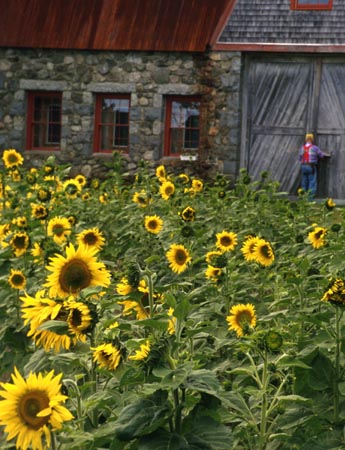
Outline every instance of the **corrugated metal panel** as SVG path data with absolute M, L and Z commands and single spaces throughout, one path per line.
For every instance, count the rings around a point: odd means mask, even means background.
M 68 0 L 0 0 L 0 47 L 62 48 L 116 50 L 173 51 L 204 51 L 208 46 L 219 21 L 223 19 L 224 11 L 229 10 L 229 3 L 233 4 L 235 0 Z

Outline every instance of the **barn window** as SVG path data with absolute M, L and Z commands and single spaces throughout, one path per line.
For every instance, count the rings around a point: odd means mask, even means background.
M 178 156 L 184 153 L 197 153 L 200 147 L 200 128 L 201 102 L 199 97 L 166 97 L 166 115 L 165 138 L 165 156 Z
M 121 94 L 99 94 L 96 96 L 95 115 L 94 152 L 111 152 L 117 150 L 128 152 L 129 148 L 129 124 L 130 102 L 130 96 Z
M 27 149 L 33 150 L 37 149 L 44 150 L 60 150 L 61 128 L 61 116 L 62 94 L 61 92 L 36 91 L 36 92 L 28 92 L 27 121 Z
M 332 9 L 333 0 L 291 0 L 291 9 L 300 10 L 328 10 Z

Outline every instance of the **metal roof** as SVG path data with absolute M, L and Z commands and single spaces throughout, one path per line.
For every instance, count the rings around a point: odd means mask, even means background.
M 0 47 L 50 48 L 63 49 L 166 51 L 205 51 L 216 36 L 215 32 L 225 25 L 235 0 L 0 0 Z

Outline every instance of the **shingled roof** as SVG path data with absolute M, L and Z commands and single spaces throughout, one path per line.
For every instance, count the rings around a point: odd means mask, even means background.
M 313 11 L 291 10 L 290 5 L 290 0 L 237 0 L 232 13 L 223 31 L 218 39 L 218 43 L 237 44 L 290 44 L 324 46 L 345 45 L 345 0 L 333 0 L 333 10 Z
M 211 45 L 217 30 L 224 26 L 235 0 L 67 0 L 0 0 L 0 47 L 52 48 L 65 49 L 162 51 L 204 51 Z

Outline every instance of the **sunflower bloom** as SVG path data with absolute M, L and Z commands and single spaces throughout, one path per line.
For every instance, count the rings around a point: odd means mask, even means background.
M 172 244 L 169 249 L 166 253 L 166 256 L 169 262 L 169 266 L 173 272 L 180 274 L 186 270 L 189 262 L 191 261 L 191 257 L 187 249 L 183 245 L 177 244 Z
M 240 304 L 232 306 L 230 310 L 230 315 L 226 317 L 226 321 L 227 321 L 229 325 L 228 329 L 236 332 L 238 337 L 240 337 L 246 334 L 250 331 L 250 328 L 254 328 L 256 325 L 256 315 L 254 306 L 248 303 L 246 304 Z
M 156 176 L 159 180 L 160 183 L 163 183 L 166 179 L 166 170 L 164 165 L 159 165 L 156 169 Z
M 7 169 L 10 169 L 18 167 L 18 166 L 23 164 L 24 160 L 24 159 L 21 154 L 14 149 L 6 149 L 8 150 L 4 150 L 2 157 L 4 164 Z
M 195 192 L 201 192 L 203 189 L 203 182 L 199 179 L 193 179 L 192 182 L 192 190 Z
M 103 344 L 90 349 L 94 351 L 93 356 L 93 360 L 100 366 L 98 367 L 104 368 L 110 370 L 115 370 L 119 365 L 121 361 L 121 351 L 117 347 L 110 343 L 106 344 Z
M 182 218 L 185 222 L 191 222 L 195 220 L 195 217 L 196 213 L 195 209 L 189 206 L 185 207 L 180 214 Z
M 85 303 L 73 301 L 73 297 L 64 304 L 68 312 L 67 323 L 68 323 L 69 331 L 74 335 L 81 341 L 85 342 L 86 338 L 86 333 L 91 330 L 91 326 L 93 321 L 90 309 Z
M 343 279 L 339 278 L 336 278 L 330 285 L 327 290 L 324 294 L 321 300 L 327 302 L 329 302 L 335 305 L 345 305 L 345 283 Z
M 47 235 L 53 237 L 54 242 L 60 245 L 64 244 L 66 242 L 67 238 L 71 233 L 71 227 L 70 223 L 67 218 L 61 217 L 54 217 L 48 221 L 47 231 Z
M 210 265 L 209 264 L 205 272 L 206 279 L 207 278 L 215 282 L 218 281 L 219 278 L 222 274 L 222 269 L 220 268 L 214 267 Z
M 68 334 L 58 334 L 51 330 L 45 330 L 40 327 L 47 321 L 55 320 L 65 322 L 68 314 L 68 312 L 61 301 L 59 302 L 48 297 L 44 290 L 39 290 L 34 297 L 28 295 L 21 297 L 22 305 L 21 304 L 22 317 L 24 320 L 24 325 L 29 325 L 29 329 L 27 336 L 31 337 L 37 346 L 42 346 L 47 353 L 52 349 L 56 352 L 58 352 L 62 349 L 69 350 L 72 344 L 76 343 L 78 339 L 76 337 L 72 339 Z
M 67 198 L 73 199 L 77 198 L 82 189 L 82 187 L 78 181 L 74 179 L 69 179 L 63 183 L 63 191 L 64 191 Z
M 141 190 L 140 192 L 136 192 L 134 193 L 132 198 L 133 202 L 137 203 L 137 205 L 143 208 L 147 207 L 151 202 L 151 199 L 145 190 Z
M 317 249 L 321 248 L 325 246 L 326 242 L 325 238 L 327 233 L 327 229 L 323 227 L 315 227 L 314 230 L 308 233 L 308 238 L 313 248 Z
M 258 239 L 255 246 L 254 250 L 254 254 L 255 260 L 259 263 L 264 266 L 270 266 L 274 261 L 275 257 L 271 246 L 270 243 L 263 239 Z
M 74 180 L 78 182 L 82 189 L 87 183 L 87 180 L 85 176 L 81 174 L 80 174 L 76 176 L 75 175 Z
M 51 436 L 50 428 L 54 429 L 61 429 L 64 422 L 73 419 L 73 416 L 67 408 L 62 405 L 66 400 L 67 396 L 61 394 L 61 383 L 62 373 L 55 376 L 53 370 L 45 376 L 41 373 L 36 374 L 30 373 L 27 379 L 24 379 L 15 367 L 12 377 L 12 383 L 1 383 L 0 397 L 4 398 L 0 402 L 0 425 L 5 426 L 5 432 L 8 434 L 6 439 L 9 441 L 16 438 L 16 448 L 24 450 L 31 448 L 34 450 L 42 450 L 51 445 Z
M 160 194 L 164 200 L 169 200 L 172 195 L 173 195 L 175 191 L 175 187 L 173 183 L 170 181 L 164 181 L 161 185 L 159 190 L 160 192 Z
M 18 233 L 14 233 L 10 241 L 10 245 L 12 246 L 15 256 L 18 257 L 22 256 L 27 250 L 29 246 L 30 240 L 28 234 L 25 232 L 16 232 Z
M 105 239 L 102 232 L 96 227 L 88 229 L 87 229 L 78 234 L 77 233 L 76 239 L 78 244 L 80 245 L 84 245 L 87 247 L 92 247 L 97 249 L 97 252 L 101 250 L 105 243 Z
M 149 232 L 153 234 L 159 234 L 163 227 L 163 221 L 159 216 L 155 215 L 153 216 L 145 216 L 144 223 L 145 229 Z
M 51 258 L 48 266 L 46 267 L 48 271 L 53 272 L 47 277 L 47 281 L 44 286 L 49 288 L 50 297 L 59 297 L 63 298 L 70 295 L 77 295 L 81 290 L 91 286 L 97 286 L 108 287 L 110 284 L 110 273 L 102 262 L 98 261 L 95 256 L 97 249 L 83 246 L 79 246 L 76 250 L 71 243 L 66 248 L 66 257 L 58 254 Z
M 237 244 L 237 235 L 234 233 L 223 230 L 222 232 L 216 234 L 216 246 L 219 250 L 223 252 L 230 251 L 234 250 Z
M 253 261 L 256 259 L 255 252 L 255 248 L 260 238 L 251 236 L 248 236 L 244 242 L 241 249 L 242 253 L 244 257 L 247 262 Z
M 167 313 L 170 318 L 168 324 L 168 333 L 171 335 L 175 334 L 177 319 L 178 318 L 174 317 L 174 309 L 170 307 Z
M 128 359 L 137 361 L 141 360 L 146 359 L 150 352 L 151 347 L 149 342 L 148 339 L 145 343 L 140 345 L 140 349 L 136 350 L 134 355 L 129 356 Z
M 20 270 L 11 269 L 11 272 L 8 278 L 8 282 L 13 289 L 23 290 L 25 288 L 26 284 L 26 278 L 22 271 Z
M 32 217 L 36 219 L 43 220 L 46 218 L 47 218 L 48 214 L 47 208 L 43 205 L 39 204 L 31 204 L 31 211 Z

